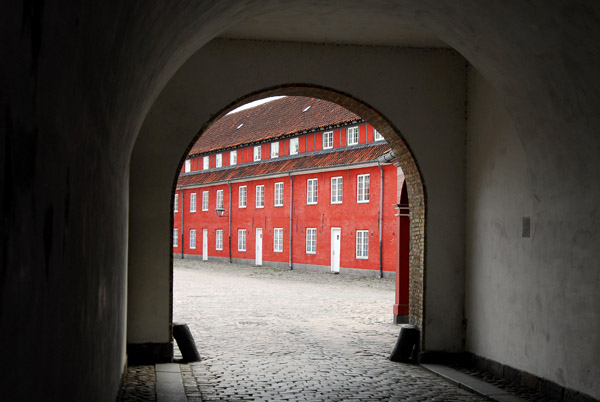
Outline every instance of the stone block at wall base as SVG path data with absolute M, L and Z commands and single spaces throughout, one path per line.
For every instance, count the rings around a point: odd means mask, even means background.
M 421 353 L 420 360 L 421 363 L 430 363 L 448 365 L 455 365 L 472 368 L 489 373 L 497 378 L 505 380 L 543 394 L 555 400 L 573 402 L 600 402 L 592 397 L 570 389 L 551 381 L 532 374 L 468 352 L 455 353 L 428 351 Z
M 149 343 L 135 344 L 131 343 L 127 344 L 127 358 L 130 365 L 154 364 L 157 363 L 168 363 L 173 361 L 173 342 L 168 342 L 166 343 Z

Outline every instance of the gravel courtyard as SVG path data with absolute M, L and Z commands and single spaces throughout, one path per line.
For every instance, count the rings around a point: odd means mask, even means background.
M 463 391 L 416 366 L 390 362 L 387 358 L 394 347 L 400 328 L 392 324 L 392 307 L 394 300 L 394 280 L 282 270 L 223 263 L 174 259 L 173 321 L 186 323 L 190 327 L 203 360 L 189 365 L 190 372 L 183 375 L 188 384 L 195 379 L 201 397 L 187 389 L 188 396 L 202 401 L 240 401 L 244 400 L 279 401 L 405 401 L 478 401 L 484 399 Z

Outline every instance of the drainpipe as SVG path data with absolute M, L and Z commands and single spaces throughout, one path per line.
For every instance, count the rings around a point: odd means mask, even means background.
M 229 188 L 229 203 L 228 224 L 228 238 L 229 258 L 229 262 L 231 265 L 232 261 L 231 242 L 231 230 L 232 202 L 232 188 L 230 183 L 228 179 L 227 184 Z
M 380 270 L 379 277 L 380 279 L 383 278 L 383 272 L 382 249 L 382 237 L 383 215 L 383 182 L 384 178 L 383 171 L 380 161 L 378 159 L 377 163 L 380 170 L 380 192 L 379 213 L 380 217 L 379 222 L 379 272 Z
M 293 223 L 293 179 L 290 172 L 288 174 L 290 181 L 290 216 L 289 239 L 289 270 L 293 270 L 292 259 L 292 245 Z
M 184 194 L 183 189 L 180 188 L 182 202 L 181 203 L 181 259 L 184 259 L 184 232 L 185 234 L 184 227 L 184 213 L 185 209 L 184 198 Z

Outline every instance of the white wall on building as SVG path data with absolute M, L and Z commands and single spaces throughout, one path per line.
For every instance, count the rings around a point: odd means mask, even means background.
M 467 152 L 466 287 L 467 350 L 479 355 L 548 379 L 571 388 L 596 392 L 600 369 L 597 363 L 600 350 L 599 298 L 595 294 L 598 288 L 598 265 L 586 262 L 585 256 L 592 244 L 593 234 L 597 231 L 583 212 L 568 205 L 579 204 L 578 198 L 586 199 L 586 186 L 576 190 L 559 179 L 559 170 L 569 168 L 558 165 L 545 165 L 543 177 L 539 171 L 532 172 L 515 124 L 498 94 L 475 69 L 470 69 L 468 84 L 469 96 Z M 530 218 L 530 237 L 523 237 L 523 218 Z M 540 187 L 540 180 L 547 182 Z

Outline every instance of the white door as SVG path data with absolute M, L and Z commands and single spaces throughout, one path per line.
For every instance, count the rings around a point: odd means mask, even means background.
M 261 266 L 262 264 L 262 228 L 256 228 L 255 257 L 255 265 L 257 266 Z
M 340 260 L 341 228 L 332 228 L 331 231 L 331 272 L 340 272 Z
M 202 259 L 203 261 L 207 261 L 208 259 L 208 231 L 207 229 L 203 229 L 203 238 Z

